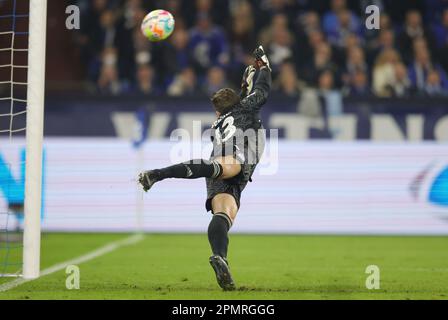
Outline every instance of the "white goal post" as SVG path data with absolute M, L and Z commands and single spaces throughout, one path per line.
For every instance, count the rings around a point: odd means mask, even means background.
M 46 30 L 47 20 L 47 0 L 30 0 L 29 23 L 28 71 L 27 103 L 26 136 L 26 166 L 24 215 L 25 220 L 24 224 L 23 253 L 23 277 L 27 279 L 34 279 L 39 277 L 40 269 L 41 208 L 42 198 L 42 168 L 43 146 L 44 103 L 45 81 Z

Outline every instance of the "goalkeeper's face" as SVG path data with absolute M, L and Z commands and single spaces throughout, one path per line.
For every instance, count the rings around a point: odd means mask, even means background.
M 218 91 L 212 96 L 211 101 L 218 116 L 226 113 L 230 111 L 235 105 L 239 103 L 239 97 L 233 89 L 229 88 L 225 88 Z

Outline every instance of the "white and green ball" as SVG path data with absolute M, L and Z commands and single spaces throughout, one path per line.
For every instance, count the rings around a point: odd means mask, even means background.
M 165 10 L 154 10 L 147 15 L 144 19 L 141 26 L 142 33 L 151 41 L 154 42 L 161 41 L 166 39 L 173 33 L 175 26 L 175 22 L 174 18 L 171 13 Z

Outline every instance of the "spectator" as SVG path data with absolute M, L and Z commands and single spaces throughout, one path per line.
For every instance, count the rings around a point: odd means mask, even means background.
M 323 70 L 318 77 L 318 86 L 319 90 L 324 91 L 329 91 L 333 89 L 334 89 L 334 85 L 335 81 L 334 82 L 334 77 L 333 73 L 329 70 Z
M 397 51 L 393 49 L 384 49 L 379 55 L 376 60 L 375 65 L 373 69 L 373 88 L 374 92 L 377 96 L 384 97 L 388 97 L 392 95 L 390 88 L 395 80 L 395 65 L 402 61 Z
M 99 40 L 97 45 L 101 48 L 111 46 L 115 44 L 116 35 L 117 29 L 116 23 L 117 19 L 115 12 L 111 9 L 107 9 L 101 13 L 100 18 L 100 27 L 98 31 L 97 30 L 98 34 L 95 39 Z
M 432 96 L 446 96 L 448 92 L 447 90 L 447 86 L 442 83 L 441 75 L 438 71 L 433 69 L 434 70 L 429 71 L 426 78 L 424 90 L 423 89 L 425 95 Z
M 432 49 L 434 41 L 431 33 L 423 26 L 422 19 L 420 12 L 416 10 L 409 10 L 406 14 L 405 26 L 398 39 L 398 43 L 399 47 L 402 52 L 412 52 L 412 46 L 414 39 L 423 37 L 427 39 L 430 48 Z
M 409 73 L 412 84 L 416 89 L 420 91 L 424 91 L 428 75 L 432 70 L 436 70 L 439 74 L 443 86 L 447 86 L 445 85 L 448 84 L 448 79 L 446 74 L 442 68 L 438 64 L 434 64 L 431 60 L 429 51 L 426 47 L 422 46 L 416 47 L 415 58 L 413 63 L 409 69 Z
M 91 30 L 88 36 L 91 40 L 88 45 L 89 59 L 88 63 L 89 67 L 88 73 L 91 80 L 95 81 L 98 79 L 102 66 L 101 56 L 104 49 L 110 47 L 114 47 L 116 52 L 119 49 L 115 47 L 116 41 L 116 28 L 115 24 L 116 20 L 115 12 L 105 6 L 106 2 L 98 0 L 94 2 L 94 9 L 91 18 L 100 22 L 96 23 L 91 22 L 90 26 Z M 118 52 L 115 57 L 118 61 Z
M 448 8 L 443 11 L 443 13 L 442 18 L 440 23 L 436 23 L 433 29 L 435 37 L 437 47 L 439 48 L 443 48 L 447 46 L 448 44 Z
M 143 4 L 142 0 L 126 0 L 123 10 L 123 15 L 124 25 L 126 29 L 134 29 L 135 27 L 139 27 L 139 23 L 140 19 L 139 13 L 142 9 Z
M 163 3 L 159 6 L 157 7 L 162 7 L 162 6 L 168 11 L 175 17 L 176 17 L 176 22 L 177 26 L 182 25 L 182 27 L 186 27 L 184 25 L 182 10 L 182 1 L 180 0 L 163 0 Z
M 428 50 L 429 50 L 427 42 L 425 38 L 423 37 L 418 37 L 413 40 L 412 52 L 415 53 L 413 54 L 413 58 L 415 58 L 415 54 L 418 51 L 423 49 Z
M 98 84 L 98 88 L 100 93 L 107 94 L 117 95 L 121 93 L 121 87 L 117 69 L 115 65 L 103 65 L 101 69 L 97 84 Z
M 148 94 L 154 93 L 155 92 L 153 84 L 154 74 L 154 72 L 151 66 L 147 64 L 140 64 L 137 69 L 137 93 Z
M 448 4 L 446 0 L 426 0 L 424 1 L 425 5 L 425 16 L 426 20 L 430 21 L 433 20 L 442 20 L 444 12 L 447 8 Z
M 204 15 L 209 16 L 212 21 L 215 16 L 214 16 L 212 0 L 192 0 L 188 1 L 182 1 L 182 11 L 177 13 L 184 18 L 188 29 L 189 28 L 194 27 L 197 23 L 199 17 Z
M 357 70 L 350 74 L 349 78 L 348 87 L 348 92 L 347 92 L 349 96 L 359 96 L 357 97 L 364 96 L 370 96 L 372 93 L 369 85 L 368 76 L 366 72 L 360 69 Z
M 209 14 L 211 13 L 212 5 L 212 1 L 210 0 L 196 0 L 196 11 L 200 14 Z
M 290 9 L 292 9 L 293 1 L 289 0 L 265 0 L 253 1 L 251 2 L 254 3 L 254 7 L 256 11 L 256 28 L 260 29 L 264 27 L 266 21 L 272 21 L 273 17 L 279 14 L 285 15 L 287 21 L 292 21 L 295 17 L 294 18 L 295 11 Z
M 94 0 L 90 3 L 86 4 L 87 10 L 82 11 L 82 20 L 84 24 L 80 31 L 76 35 L 76 43 L 80 46 L 81 50 L 81 57 L 84 64 L 89 65 L 92 63 L 92 58 L 98 54 L 97 43 L 95 37 L 96 34 L 98 34 L 98 29 L 100 29 L 99 18 L 101 14 L 107 7 L 107 0 Z
M 291 62 L 286 62 L 281 65 L 278 79 L 276 81 L 274 84 L 274 89 L 278 92 L 285 96 L 292 97 L 297 97 L 301 91 L 305 86 L 303 82 L 299 80 L 294 66 Z
M 349 50 L 345 68 L 345 74 L 346 74 L 350 75 L 358 71 L 367 72 L 368 72 L 368 66 L 365 59 L 365 55 L 363 49 L 360 47 L 354 47 Z
M 167 89 L 168 96 L 184 96 L 193 95 L 198 93 L 197 86 L 197 81 L 195 73 L 193 69 L 189 67 L 184 69 L 174 77 L 174 79 Z
M 393 30 L 394 29 L 381 29 L 379 33 L 378 38 L 373 42 L 371 47 L 373 51 L 377 54 L 378 53 L 385 49 L 395 49 L 395 34 Z
M 341 94 L 339 90 L 335 90 L 335 84 L 336 84 L 334 75 L 331 70 L 325 70 L 320 73 L 318 80 L 318 92 L 324 112 L 325 118 L 327 119 L 332 116 L 340 116 L 342 113 L 342 98 Z M 329 126 L 327 120 L 326 123 L 327 130 L 329 130 Z
M 133 48 L 135 64 L 138 65 L 143 64 L 147 64 L 152 63 L 153 57 L 151 53 L 151 43 L 147 39 L 142 33 L 139 26 L 138 28 L 136 25 L 132 31 Z M 146 14 L 146 12 L 140 8 L 136 10 L 133 16 L 137 21 L 142 21 Z
M 259 36 L 259 43 L 265 47 L 267 47 L 274 41 L 275 35 L 276 30 L 288 30 L 288 19 L 287 15 L 278 13 L 280 14 L 273 15 L 270 25 L 264 28 L 261 32 Z
M 318 80 L 319 74 L 326 70 L 331 70 L 332 76 L 338 73 L 338 69 L 336 65 L 332 61 L 332 51 L 331 46 L 327 43 L 321 43 L 316 49 L 313 56 L 312 63 L 305 67 L 303 72 L 305 79 L 309 85 L 314 87 L 318 86 L 319 81 Z
M 425 50 L 429 51 L 427 40 L 423 37 L 415 37 L 417 38 L 413 39 L 412 46 L 410 51 L 403 52 L 402 57 L 403 57 L 403 61 L 408 65 L 410 65 L 414 62 L 416 54 L 419 50 Z
M 297 65 L 299 68 L 304 67 L 308 64 L 311 59 L 312 61 L 315 52 L 318 46 L 326 42 L 323 32 L 318 30 L 313 30 L 309 32 L 306 41 L 297 41 L 299 42 L 299 49 L 297 57 L 298 57 L 297 61 Z
M 321 29 L 320 18 L 318 13 L 314 11 L 309 11 L 299 16 L 297 30 L 298 28 L 298 34 L 301 36 L 307 36 L 313 31 L 320 31 Z
M 286 29 L 280 28 L 274 30 L 273 39 L 267 49 L 271 64 L 274 72 L 278 70 L 281 64 L 285 61 L 294 57 L 294 40 L 291 32 Z
M 357 34 L 353 33 L 347 33 L 344 39 L 343 48 L 348 51 L 349 50 L 352 48 L 357 47 L 363 47 L 363 45 L 364 45 L 362 40 Z
M 380 29 L 377 37 L 370 42 L 367 48 L 367 61 L 370 66 L 374 63 L 376 57 L 383 51 L 387 49 L 396 49 L 395 38 L 395 34 L 393 29 Z
M 221 89 L 229 86 L 227 83 L 226 79 L 226 75 L 223 69 L 217 66 L 214 66 L 208 70 L 207 77 L 204 88 L 204 91 L 207 96 L 211 96 L 219 90 Z
M 172 37 L 169 43 L 171 44 L 173 49 L 174 49 L 173 54 L 175 55 L 174 59 L 170 59 L 170 60 L 166 65 L 170 64 L 172 66 L 177 70 L 181 70 L 185 68 L 190 64 L 191 60 L 191 56 L 189 50 L 188 51 L 189 36 L 188 32 L 183 28 L 177 30 L 177 31 Z
M 379 37 L 378 46 L 380 50 L 389 49 L 395 49 L 395 35 L 393 30 L 391 29 L 385 29 L 380 32 Z
M 135 74 L 135 62 L 134 60 L 135 54 L 133 46 L 132 32 L 124 27 L 124 24 L 118 13 L 118 11 L 112 8 L 107 8 L 100 13 L 99 19 L 100 23 L 99 28 L 95 30 L 93 37 L 95 40 L 94 50 L 95 54 L 94 58 L 101 53 L 104 48 L 113 47 L 117 49 L 117 64 L 116 66 L 119 74 L 119 78 L 129 82 L 132 80 Z
M 246 63 L 246 55 L 252 51 L 255 46 L 254 36 L 253 32 L 254 28 L 254 24 L 253 17 L 250 5 L 246 2 L 242 2 L 235 10 L 235 12 L 232 17 L 231 41 L 232 51 L 232 57 L 237 59 L 238 61 Z
M 347 9 L 346 0 L 331 0 L 331 10 L 324 15 L 323 20 L 323 29 L 327 35 L 332 34 L 335 30 L 339 30 L 342 26 L 344 28 L 348 28 L 351 30 L 359 30 L 360 26 L 360 22 L 358 17 L 352 12 Z M 341 17 L 344 24 L 345 25 L 341 26 Z M 342 16 L 339 15 L 342 13 Z
M 385 13 L 386 12 L 381 12 L 380 19 L 380 30 L 394 30 L 394 26 L 393 25 L 390 17 L 389 14 Z
M 147 14 L 145 10 L 141 8 L 137 9 L 133 15 L 134 20 L 133 25 L 134 23 L 134 28 L 132 32 L 133 36 L 134 48 L 136 52 L 144 51 L 148 51 L 149 50 L 151 46 L 151 42 L 145 37 L 141 31 L 140 26 L 138 22 L 143 21 L 144 18 L 146 14 Z
M 171 82 L 179 70 L 183 70 L 191 65 L 193 60 L 188 46 L 189 42 L 189 32 L 181 26 L 176 31 L 168 40 L 155 46 L 153 51 L 155 71 L 158 75 L 158 81 L 165 85 Z
M 222 30 L 213 24 L 208 13 L 202 13 L 198 15 L 197 24 L 192 30 L 190 34 L 189 48 L 192 54 L 193 62 L 196 71 L 201 75 L 205 74 L 207 69 L 214 65 L 226 66 L 229 61 L 229 56 L 227 40 Z
M 110 47 L 104 50 L 102 56 L 102 63 L 97 83 L 98 88 L 101 93 L 111 94 L 115 95 L 120 94 L 122 90 L 117 67 L 117 52 L 116 48 Z
M 326 42 L 324 34 L 320 31 L 318 30 L 312 30 L 308 35 L 308 41 L 309 47 L 312 51 L 313 52 L 316 50 L 318 46 Z
M 204 15 L 208 16 L 213 21 L 217 24 L 223 26 L 229 19 L 229 1 L 200 0 L 191 0 L 187 1 L 181 1 L 182 5 L 182 9 L 181 16 L 185 17 L 186 23 L 188 28 L 194 26 L 199 18 Z M 166 0 L 161 0 L 163 6 L 165 1 Z
M 342 9 L 337 12 L 336 18 L 337 16 L 337 28 L 331 30 L 327 30 L 326 32 L 329 42 L 337 47 L 344 47 L 346 41 L 346 37 L 353 34 L 360 36 L 360 31 L 359 24 L 354 22 L 350 11 L 346 9 Z
M 448 8 L 443 11 L 441 22 L 434 26 L 434 33 L 436 40 L 438 57 L 445 70 L 448 70 Z
M 262 43 L 268 52 L 274 72 L 273 76 L 276 89 L 286 95 L 294 96 L 302 85 L 297 74 L 312 88 L 319 88 L 323 84 L 331 82 L 334 89 L 342 86 L 349 95 L 368 95 L 371 91 L 380 96 L 410 96 L 418 91 L 422 94 L 435 95 L 445 90 L 448 80 L 445 70 L 448 66 L 448 6 L 437 0 L 424 0 L 429 11 L 423 11 L 422 6 L 408 3 L 392 4 L 388 1 L 380 0 L 364 1 L 360 4 L 350 0 L 350 9 L 347 0 L 329 0 L 331 9 L 323 14 L 325 7 L 321 2 L 306 0 L 233 0 L 229 1 L 197 0 L 193 1 L 163 0 L 146 1 L 140 0 L 78 0 L 82 14 L 82 29 L 75 37 L 88 78 L 94 83 L 100 92 L 111 93 L 126 92 L 128 85 L 135 91 L 152 94 L 160 92 L 176 95 L 210 92 L 220 85 L 239 86 L 244 67 L 252 62 L 251 52 L 257 44 Z M 166 41 L 155 43 L 149 42 L 140 32 L 140 23 L 149 10 L 164 8 L 173 13 L 176 19 L 175 33 Z M 351 9 L 358 8 L 362 15 L 366 4 L 374 4 L 382 7 L 379 30 L 368 32 L 364 29 L 358 16 Z M 421 12 L 425 12 L 432 29 L 422 19 Z M 228 33 L 224 33 L 222 27 L 228 27 Z
M 252 10 L 252 8 L 248 2 L 244 1 L 236 7 L 232 16 L 232 26 L 230 36 L 230 52 L 231 62 L 229 65 L 229 75 L 233 83 L 239 83 L 241 79 L 241 75 L 247 65 L 251 63 L 252 59 L 252 52 L 256 46 L 255 35 L 253 31 L 254 25 Z
M 390 84 L 390 88 L 392 93 L 392 96 L 397 97 L 407 97 L 411 95 L 412 91 L 412 85 L 408 73 L 406 66 L 400 62 L 394 65 L 394 81 Z

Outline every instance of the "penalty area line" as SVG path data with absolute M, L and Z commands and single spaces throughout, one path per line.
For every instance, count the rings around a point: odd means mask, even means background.
M 86 254 L 73 259 L 62 262 L 45 269 L 41 271 L 39 278 L 35 279 L 28 279 L 20 278 L 6 283 L 0 286 L 0 292 L 4 292 L 17 287 L 23 284 L 40 278 L 65 269 L 68 265 L 76 265 L 81 264 L 94 259 L 114 251 L 123 247 L 135 244 L 143 240 L 145 235 L 141 234 L 135 234 L 120 240 L 114 241 Z

